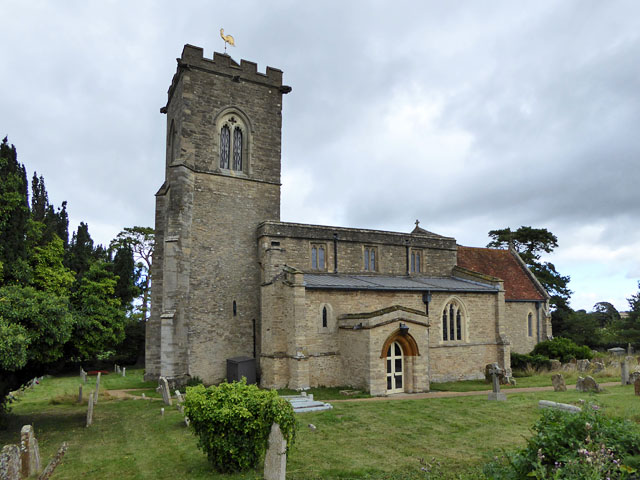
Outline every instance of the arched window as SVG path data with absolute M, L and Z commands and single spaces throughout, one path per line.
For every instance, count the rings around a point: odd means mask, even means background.
M 527 319 L 528 336 L 530 337 L 533 336 L 533 317 L 532 313 L 529 313 Z
M 174 121 L 172 121 L 171 124 L 169 134 L 169 165 L 173 165 L 176 155 L 176 144 L 177 134 Z
M 323 271 L 326 269 L 325 262 L 325 244 L 312 244 L 311 249 L 311 266 L 312 270 L 318 270 Z
M 452 300 L 444 307 L 442 317 L 442 341 L 463 341 L 464 337 L 464 322 L 465 324 L 464 312 L 460 303 L 456 300 Z
M 236 126 L 234 129 L 233 142 L 233 170 L 238 171 L 242 171 L 242 132 L 240 128 Z
M 230 151 L 230 130 L 228 126 L 224 125 L 221 130 L 220 135 L 220 168 L 225 169 L 229 169 Z
M 328 326 L 327 314 L 327 310 L 326 306 L 324 306 L 322 312 L 322 326 L 323 328 L 327 328 Z
M 240 111 L 233 107 L 228 107 L 218 114 L 215 120 L 215 126 L 216 130 L 219 134 L 219 169 L 231 172 L 241 172 L 248 173 L 249 150 L 250 136 L 251 129 L 248 118 Z

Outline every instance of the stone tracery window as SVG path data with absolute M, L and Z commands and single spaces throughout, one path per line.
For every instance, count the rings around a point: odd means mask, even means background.
M 312 270 L 317 270 L 322 271 L 326 270 L 326 263 L 325 259 L 326 255 L 326 248 L 324 244 L 312 244 L 311 249 L 311 266 Z
M 417 250 L 411 249 L 411 256 L 410 260 L 411 264 L 410 267 L 411 273 L 421 273 L 422 269 L 422 250 Z
M 218 164 L 220 169 L 238 172 L 247 172 L 248 146 L 248 135 L 247 122 L 242 115 L 232 110 L 228 113 L 224 114 L 216 121 L 216 125 L 219 132 L 219 162 Z
M 364 247 L 364 270 L 374 272 L 378 270 L 378 265 L 377 248 L 375 247 Z
M 456 300 L 452 300 L 444 306 L 442 317 L 442 340 L 451 342 L 456 341 L 463 341 L 464 337 L 464 323 L 465 321 L 464 312 L 460 303 Z

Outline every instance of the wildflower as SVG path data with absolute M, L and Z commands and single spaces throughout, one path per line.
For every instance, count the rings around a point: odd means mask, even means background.
M 588 431 L 592 429 L 592 425 L 588 422 L 586 422 L 585 425 L 585 429 Z

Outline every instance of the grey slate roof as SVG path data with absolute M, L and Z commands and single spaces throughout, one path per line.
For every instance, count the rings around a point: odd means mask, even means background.
M 423 291 L 466 292 L 496 292 L 498 287 L 453 277 L 399 276 L 377 275 L 317 274 L 306 273 L 304 277 L 305 287 L 309 289 L 369 290 L 406 291 Z

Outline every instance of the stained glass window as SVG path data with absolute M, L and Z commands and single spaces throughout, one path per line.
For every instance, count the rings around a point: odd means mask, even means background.
M 454 300 L 447 304 L 443 311 L 442 318 L 442 341 L 462 341 L 464 336 L 463 334 L 464 326 L 464 316 L 463 311 L 459 303 Z

